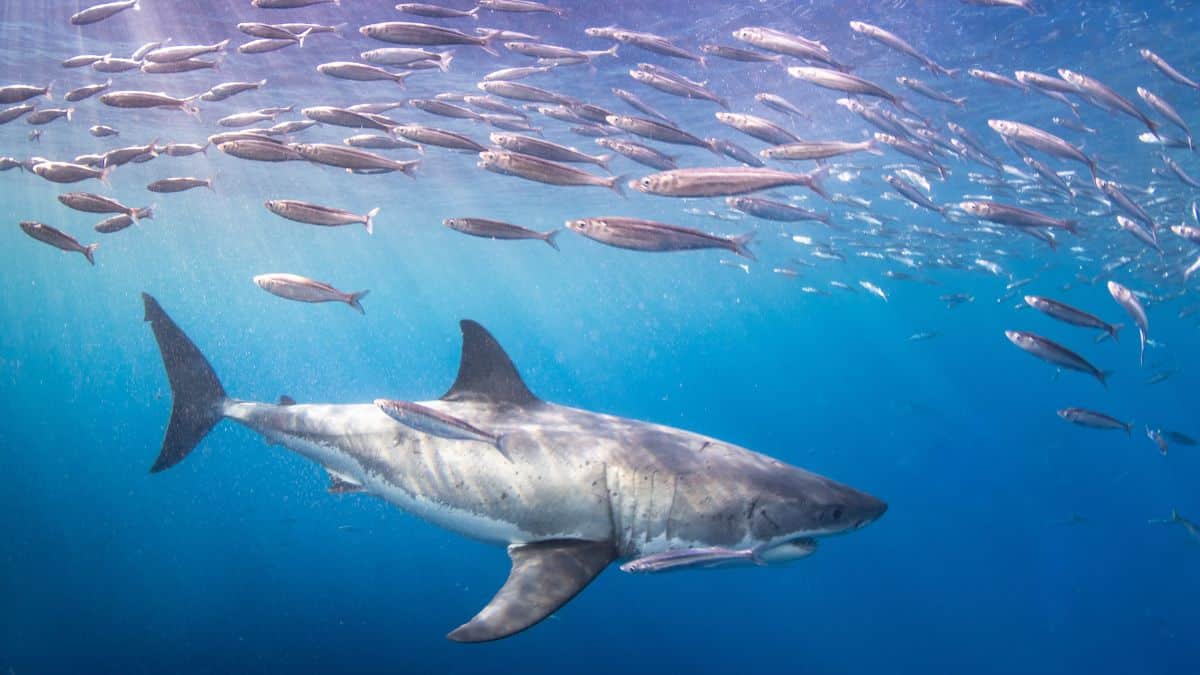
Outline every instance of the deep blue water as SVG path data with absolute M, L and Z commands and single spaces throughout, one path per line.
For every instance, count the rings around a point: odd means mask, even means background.
M 5 222 L 0 229 L 0 540 L 0 672 L 468 672 L 1151 673 L 1200 673 L 1200 543 L 1180 527 L 1147 524 L 1177 511 L 1200 521 L 1197 449 L 1177 444 L 1163 457 L 1142 431 L 1147 425 L 1197 436 L 1196 298 L 1180 277 L 1196 248 L 1164 230 L 1165 260 L 1146 252 L 1106 215 L 1082 216 L 1081 236 L 1061 235 L 1058 251 L 1010 232 L 939 243 L 910 234 L 911 223 L 952 233 L 965 227 L 886 196 L 881 167 L 906 160 L 897 154 L 843 157 L 829 190 L 871 200 L 870 212 L 893 228 L 889 237 L 799 187 L 771 192 L 835 214 L 835 225 L 715 219 L 683 209 L 729 212 L 724 203 L 541 185 L 476 169 L 476 156 L 427 147 L 415 181 L 398 174 L 357 176 L 319 165 L 246 163 L 209 148 L 208 154 L 120 166 L 109 189 L 93 181 L 64 187 L 16 169 L 0 175 Z M 771 455 L 886 498 L 888 515 L 863 531 L 824 542 L 818 555 L 783 569 L 741 569 L 632 577 L 612 568 L 549 620 L 507 641 L 467 647 L 442 638 L 485 604 L 509 572 L 505 551 L 438 529 L 371 497 L 327 495 L 323 470 L 231 423 L 221 424 L 182 465 L 150 476 L 170 407 L 170 390 L 139 298 L 153 292 L 211 360 L 230 394 L 244 399 L 334 402 L 437 398 L 455 377 L 461 317 L 483 322 L 508 350 L 533 391 L 549 401 L 687 428 Z M 913 61 L 849 32 L 850 19 L 890 28 L 945 65 L 998 71 L 1071 69 L 1096 76 L 1136 102 L 1139 85 L 1171 100 L 1190 123 L 1200 123 L 1198 93 L 1170 82 L 1137 55 L 1148 46 L 1193 78 L 1200 78 L 1200 4 L 1041 2 L 1041 16 L 940 2 L 561 3 L 569 18 L 483 12 L 478 24 L 536 33 L 546 41 L 595 50 L 609 43 L 584 36 L 583 27 L 615 23 L 668 36 L 692 50 L 746 25 L 768 25 L 823 41 L 858 74 L 897 90 L 895 75 L 917 77 L 970 99 L 962 111 L 910 96 L 923 115 L 963 123 L 1009 164 L 1024 167 L 985 125 L 990 117 L 1018 118 L 1082 143 L 1116 179 L 1172 199 L 1151 209 L 1163 225 L 1183 223 L 1197 192 L 1151 172 L 1160 162 L 1136 121 L 1082 105 L 1092 136 L 1052 126 L 1063 105 L 963 77 L 934 79 Z M 120 111 L 90 99 L 32 143 L 22 119 L 0 127 L 0 156 L 60 158 L 152 140 L 202 143 L 222 115 L 273 105 L 339 105 L 470 90 L 484 72 L 527 59 L 459 47 L 449 74 L 414 74 L 407 87 L 331 80 L 313 68 L 381 45 L 356 34 L 357 25 L 402 17 L 386 2 L 356 1 L 292 11 L 253 10 L 247 1 L 143 0 L 143 8 L 82 29 L 66 22 L 80 2 L 11 0 L 0 5 L 0 82 L 55 83 L 55 94 L 108 76 L 58 66 L 77 53 L 126 55 L 153 38 L 188 44 L 235 38 L 237 21 L 348 23 L 345 38 L 317 34 L 304 45 L 264 55 L 229 54 L 218 73 L 112 76 L 120 87 L 191 95 L 222 81 L 269 79 L 267 88 L 201 107 L 200 121 L 174 111 Z M 724 136 L 757 151 L 765 145 L 716 123 L 713 104 L 672 98 L 633 83 L 625 71 L 647 61 L 709 81 L 736 109 L 787 122 L 753 101 L 754 92 L 777 91 L 811 113 L 790 127 L 803 137 L 861 139 L 872 129 L 834 103 L 838 96 L 789 78 L 780 66 L 713 61 L 707 69 L 622 46 L 620 56 L 527 81 L 629 114 L 608 87 L 630 88 L 700 136 Z M 559 254 L 539 243 L 471 239 L 440 225 L 443 217 L 486 216 L 544 230 L 591 215 L 636 215 L 733 235 L 757 228 L 756 262 L 744 274 L 721 252 L 653 254 L 611 249 L 566 231 Z M 1110 277 L 1146 293 L 1154 345 L 1139 368 L 1134 327 L 1108 343 L 999 298 L 1010 279 L 1036 278 L 1019 292 L 1052 296 L 1129 325 L 1104 288 L 1104 264 L 1123 254 L 1137 259 Z M 370 289 L 365 318 L 338 304 L 300 305 L 263 293 L 250 278 L 265 271 L 304 274 L 347 290 Z M 111 236 L 90 231 L 100 218 L 66 209 L 54 197 L 73 189 L 100 191 L 135 206 L 157 202 L 156 218 Z M 1042 364 L 1007 343 L 1004 329 L 1032 330 L 1070 345 L 1113 374 L 1107 390 L 1090 378 Z M 307 227 L 269 214 L 263 199 L 300 198 L 362 212 L 379 206 L 376 230 Z M 101 245 L 95 266 L 30 240 L 16 225 L 35 219 Z M 1092 407 L 1135 422 L 1133 437 L 1069 425 L 1054 414 L 1064 406 Z M 966 179 L 981 166 L 950 159 L 951 178 L 932 187 L 939 204 L 990 192 Z M 155 196 L 143 185 L 169 175 L 213 176 L 215 189 Z M 486 127 L 401 108 L 390 115 L 486 137 Z M 799 233 L 835 244 L 847 261 L 821 261 L 788 238 Z M 688 166 L 733 165 L 702 150 L 657 145 Z M 588 149 L 592 142 L 535 115 L 548 138 Z M 346 130 L 319 126 L 295 140 L 340 142 Z M 828 285 L 877 283 L 890 301 Z M 118 139 L 92 139 L 86 129 L 99 122 L 120 128 Z M 613 170 L 639 177 L 652 171 L 618 157 Z M 976 301 L 948 310 L 939 295 L 969 293 Z M 1199 177 L 1196 155 L 1175 149 L 1170 156 Z M 1001 278 L 970 265 L 977 257 L 1003 265 Z M 916 252 L 919 270 L 895 262 L 901 248 Z M 856 255 L 889 247 L 889 261 Z M 795 267 L 800 279 L 771 273 L 773 267 Z M 888 279 L 885 270 L 906 271 L 918 280 Z M 1067 217 L 1070 204 L 1039 207 Z M 942 255 L 969 269 L 938 267 Z

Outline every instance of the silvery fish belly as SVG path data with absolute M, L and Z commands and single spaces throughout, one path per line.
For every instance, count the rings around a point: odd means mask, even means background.
M 567 602 L 615 559 L 633 560 L 625 570 L 647 572 L 738 563 L 771 564 L 791 561 L 814 553 L 815 538 L 856 530 L 879 518 L 888 508 L 882 501 L 849 487 L 733 445 L 679 429 L 561 406 L 540 400 L 529 391 L 508 355 L 481 325 L 463 320 L 463 347 L 458 377 L 442 398 L 417 403 L 380 399 L 371 404 L 331 405 L 298 404 L 285 397 L 275 404 L 242 401 L 229 397 L 205 357 L 151 296 L 144 295 L 146 314 L 162 352 L 175 403 L 154 472 L 177 465 L 221 419 L 232 419 L 327 469 L 333 493 L 360 492 L 376 495 L 415 515 L 465 536 L 507 546 L 514 565 L 505 585 L 484 611 L 449 635 L 455 641 L 474 642 L 504 638 L 533 625 Z

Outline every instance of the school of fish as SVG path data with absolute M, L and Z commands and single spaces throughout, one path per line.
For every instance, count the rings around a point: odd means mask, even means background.
M 936 59 L 916 48 L 899 11 L 894 25 L 724 25 L 703 35 L 661 35 L 622 25 L 572 26 L 570 10 L 530 0 L 446 0 L 446 4 L 400 3 L 387 21 L 362 22 L 352 0 L 244 0 L 262 20 L 230 23 L 226 40 L 192 45 L 185 26 L 126 55 L 88 38 L 91 25 L 114 25 L 155 0 L 122 0 L 83 8 L 68 21 L 92 53 L 61 55 L 62 78 L 0 85 L 0 126 L 24 119 L 31 144 L 73 123 L 77 106 L 96 107 L 105 122 L 86 129 L 95 144 L 72 156 L 45 157 L 8 147 L 0 165 L 65 187 L 57 200 L 67 209 L 103 217 L 94 227 L 100 241 L 169 211 L 171 194 L 197 189 L 221 190 L 212 175 L 188 176 L 182 158 L 216 151 L 221 164 L 265 175 L 279 162 L 319 164 L 361 176 L 403 173 L 385 188 L 403 191 L 405 177 L 423 181 L 422 164 L 439 152 L 477 156 L 474 168 L 512 178 L 510 200 L 528 180 L 569 190 L 601 187 L 616 206 L 613 214 L 582 212 L 551 230 L 475 214 L 445 213 L 439 220 L 454 232 L 494 240 L 537 240 L 558 251 L 562 232 L 638 253 L 713 250 L 739 256 L 718 262 L 748 272 L 759 268 L 797 281 L 797 291 L 813 295 L 865 292 L 883 302 L 900 282 L 944 287 L 943 270 L 997 277 L 997 305 L 1025 310 L 1004 333 L 1011 344 L 1057 369 L 1079 372 L 1108 387 L 1110 372 L 1134 373 L 1166 346 L 1154 341 L 1154 323 L 1200 318 L 1194 278 L 1200 270 L 1200 172 L 1188 119 L 1197 115 L 1200 65 L 1168 62 L 1149 45 L 1114 66 L 1137 74 L 1135 91 L 1121 91 L 1070 63 L 1042 63 L 1030 49 L 1026 69 L 1000 73 L 950 45 Z M 273 78 L 237 81 L 239 65 L 276 51 L 329 51 L 331 56 L 265 107 L 239 107 L 237 96 L 272 93 Z M 391 224 L 374 204 L 335 205 L 269 198 L 261 206 L 279 218 L 316 227 L 362 226 L 368 233 Z M 365 290 L 351 292 L 292 272 L 263 272 L 252 281 L 268 293 L 298 302 L 342 302 L 362 313 Z M 103 265 L 102 245 L 58 225 L 19 218 L 17 225 L 32 239 Z M 1030 23 L 1044 17 L 1031 0 L 965 0 L 945 3 L 948 14 L 996 11 Z M 824 43 L 839 30 L 897 73 L 891 80 L 863 77 L 857 64 Z M 1054 289 L 1008 272 L 1014 259 L 1077 267 L 1076 281 Z M 475 88 L 446 87 L 429 96 L 395 98 L 410 89 L 437 90 L 439 79 L 461 71 L 465 50 L 480 50 L 492 67 L 469 73 Z M 1057 413 L 1072 424 L 1133 434 L 1135 423 L 1110 413 L 1072 406 Z M 563 45 L 505 27 L 516 14 L 560 22 L 576 39 Z M 1124 152 L 1161 162 L 1150 175 L 1133 171 L 1118 157 L 1093 155 L 1088 141 L 1100 135 L 1124 141 Z M 850 257 L 878 262 L 872 276 L 807 285 L 809 268 L 844 269 Z M 654 197 L 681 200 L 676 220 L 615 215 Z M 195 136 L 164 141 L 152 129 L 161 114 L 191 116 Z M 1011 113 L 973 125 L 962 116 L 976 100 L 1003 100 Z M 329 106 L 321 86 L 332 79 L 357 83 L 360 102 Z M 152 160 L 162 177 L 144 186 L 124 183 L 120 167 Z M 721 86 L 745 73 L 774 86 L 751 97 L 733 96 Z M 1172 444 L 1195 445 L 1190 435 L 1145 426 L 1145 434 L 1164 455 Z M 575 90 L 602 72 L 628 79 L 601 97 Z M 1068 345 L 1041 335 L 1050 320 L 1082 329 Z M 836 137 L 812 124 L 815 111 L 848 120 Z M 172 79 L 198 70 L 212 79 L 204 90 L 184 89 Z M 949 309 L 977 299 L 945 288 L 929 292 Z M 708 231 L 711 220 L 754 223 L 732 236 Z M 336 24 L 304 21 L 315 5 L 342 16 Z M 1137 330 L 1137 355 L 1119 341 L 1124 323 Z M 1054 297 L 1082 289 L 1084 307 Z M 144 143 L 113 147 L 113 141 L 137 134 Z M 1152 385 L 1174 372 L 1160 369 L 1145 376 Z M 939 337 L 931 330 L 908 338 L 915 343 Z M 711 122 L 685 124 L 699 109 Z M 850 184 L 863 189 L 846 195 L 834 187 Z M 59 80 L 73 85 L 57 102 Z

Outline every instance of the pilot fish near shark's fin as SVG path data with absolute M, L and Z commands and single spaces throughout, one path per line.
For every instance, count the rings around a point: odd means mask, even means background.
M 380 410 L 399 423 L 417 431 L 434 436 L 447 439 L 480 441 L 493 446 L 511 461 L 507 454 L 503 441 L 505 437 L 478 428 L 465 420 L 417 403 L 387 399 L 377 399 L 373 402 Z
M 468 622 L 448 634 L 448 639 L 458 642 L 484 642 L 506 637 L 526 629 L 539 622 L 564 605 L 597 576 L 617 555 L 611 542 L 567 539 L 509 546 L 508 551 L 513 564 L 508 579 L 486 607 Z
M 173 396 L 172 411 L 160 453 L 150 471 L 158 472 L 171 467 L 183 460 L 200 441 L 223 417 L 222 407 L 226 400 L 226 394 L 216 374 L 201 352 L 166 313 L 152 296 L 142 293 L 145 310 L 144 320 L 150 323 L 160 350 Z
M 462 350 L 458 375 L 450 390 L 440 398 L 449 401 L 479 401 L 493 403 L 505 403 L 521 406 L 537 405 L 541 401 L 529 391 L 508 355 L 489 332 L 476 322 L 469 320 L 461 320 L 460 325 L 463 336 Z

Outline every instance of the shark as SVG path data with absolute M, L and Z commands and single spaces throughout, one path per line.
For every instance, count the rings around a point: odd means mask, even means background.
M 778 566 L 813 555 L 821 539 L 857 530 L 879 519 L 889 508 L 884 501 L 846 485 L 729 443 L 672 427 L 558 405 L 540 399 L 529 390 L 508 354 L 488 331 L 475 321 L 461 320 L 462 348 L 457 377 L 448 391 L 435 401 L 403 402 L 386 399 L 357 404 L 306 404 L 282 396 L 279 403 L 244 401 L 228 396 L 206 357 L 152 296 L 143 293 L 144 311 L 159 348 L 172 394 L 172 408 L 159 454 L 150 470 L 155 474 L 181 462 L 220 421 L 228 419 L 252 429 L 273 445 L 280 445 L 322 466 L 330 476 L 330 492 L 370 494 L 433 524 L 469 538 L 505 547 L 512 564 L 505 583 L 476 615 L 446 636 L 454 642 L 477 643 L 509 637 L 533 626 L 564 606 L 613 562 L 629 574 L 740 566 Z

